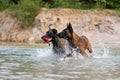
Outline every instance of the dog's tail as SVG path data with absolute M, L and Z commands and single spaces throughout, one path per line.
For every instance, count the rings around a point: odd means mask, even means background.
M 92 47 L 90 42 L 88 40 L 87 48 L 90 53 L 92 53 L 93 52 Z

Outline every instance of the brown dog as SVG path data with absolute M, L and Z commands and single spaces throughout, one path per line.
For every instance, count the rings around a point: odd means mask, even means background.
M 67 28 L 66 28 L 61 32 L 58 34 L 59 37 L 64 38 L 67 40 L 68 40 L 69 46 L 70 44 L 72 48 L 78 48 L 81 53 L 84 57 L 88 57 L 85 51 L 87 49 L 91 54 L 93 52 L 92 49 L 91 43 L 89 41 L 87 37 L 83 36 L 78 36 L 73 30 L 71 23 L 69 23 L 68 25 L 67 23 Z

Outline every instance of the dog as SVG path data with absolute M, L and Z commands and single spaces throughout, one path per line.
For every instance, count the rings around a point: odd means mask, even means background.
M 90 42 L 86 36 L 78 36 L 73 30 L 71 23 L 68 23 L 66 28 L 64 29 L 63 30 L 63 31 L 58 34 L 58 36 L 67 40 L 69 44 L 72 48 L 76 48 L 81 52 L 82 56 L 87 57 L 88 57 L 87 53 L 85 52 L 86 48 L 91 54 L 93 52 L 92 47 Z
M 61 54 L 65 55 L 64 58 L 65 59 L 67 57 L 72 57 L 72 54 L 69 54 L 73 52 L 72 51 L 72 48 L 69 47 L 69 51 L 71 48 L 71 52 L 70 53 L 68 54 L 67 54 L 65 46 L 66 46 L 66 40 L 64 38 L 60 38 L 58 35 L 58 33 L 56 29 L 53 29 L 49 28 L 49 29 L 46 33 L 46 34 L 41 37 L 42 40 L 47 43 L 52 42 L 53 47 L 52 48 L 53 52 L 56 54 Z

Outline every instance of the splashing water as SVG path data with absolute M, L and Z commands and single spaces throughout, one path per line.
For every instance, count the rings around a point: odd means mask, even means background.
M 119 77 L 120 71 L 120 47 L 116 47 L 118 48 L 112 46 L 112 47 L 107 46 L 107 48 L 105 44 L 101 44 L 97 47 L 94 47 L 94 53 L 93 58 L 84 58 L 80 56 L 82 55 L 77 55 L 75 51 L 74 54 L 75 52 L 74 58 L 70 59 L 68 58 L 67 60 L 61 61 L 61 56 L 54 55 L 51 47 L 43 47 L 45 48 L 30 46 L 0 46 L 0 79 L 3 80 L 120 80 L 120 75 Z
M 110 54 L 109 47 L 105 46 L 105 44 L 104 43 L 100 43 L 99 46 L 100 47 L 96 47 L 92 48 L 94 49 L 94 52 L 91 54 L 87 51 L 89 57 L 91 57 L 91 56 L 95 58 L 106 58 L 110 57 Z M 54 57 L 52 56 L 56 57 L 56 55 L 52 52 L 52 48 L 50 47 L 46 47 L 41 49 L 36 49 L 38 59 L 39 58 L 50 57 Z M 75 51 L 77 50 L 73 50 L 73 54 L 74 56 L 72 58 L 70 57 L 66 59 L 73 59 L 74 58 L 75 59 L 82 58 L 80 59 L 85 58 L 79 53 Z M 68 46 L 70 45 L 66 45 L 65 49 L 66 47 L 66 53 L 70 53 L 70 50 Z M 64 56 L 62 56 L 62 59 L 60 56 L 60 60 L 64 60 Z
M 106 58 L 110 56 L 109 53 L 110 55 L 109 50 L 109 48 L 107 46 L 106 48 L 104 44 L 103 43 L 101 47 L 99 47 L 99 49 L 94 50 L 94 54 L 93 52 L 94 56 L 92 57 L 97 58 Z
M 40 49 L 36 49 L 38 56 L 39 57 L 48 57 L 53 54 L 52 51 L 52 49 L 49 49 L 47 46 L 46 48 Z
M 109 53 L 110 55 L 109 48 L 110 47 L 106 46 L 105 45 L 103 42 L 99 32 L 96 30 L 98 29 L 94 30 L 99 33 L 97 33 L 98 42 L 97 46 L 98 46 L 98 50 L 96 47 L 96 50 L 94 50 L 94 56 L 92 57 L 97 58 L 106 58 L 110 56 Z

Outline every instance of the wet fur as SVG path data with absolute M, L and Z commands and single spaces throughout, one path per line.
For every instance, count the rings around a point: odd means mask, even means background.
M 67 28 L 66 28 L 61 32 L 58 34 L 58 36 L 67 40 L 69 44 L 69 46 L 70 44 L 72 48 L 78 48 L 78 49 L 84 57 L 88 57 L 86 51 L 85 53 L 86 48 L 91 54 L 93 52 L 92 49 L 91 43 L 90 42 L 86 36 L 78 36 L 73 30 L 71 23 L 69 23 L 68 25 L 67 23 Z
M 65 39 L 61 38 L 56 34 L 58 34 L 56 29 L 50 29 L 46 32 L 47 33 L 40 38 L 48 37 L 53 39 L 49 42 L 52 42 L 53 48 L 53 52 L 56 54 L 65 54 L 65 50 L 64 46 L 65 42 Z

